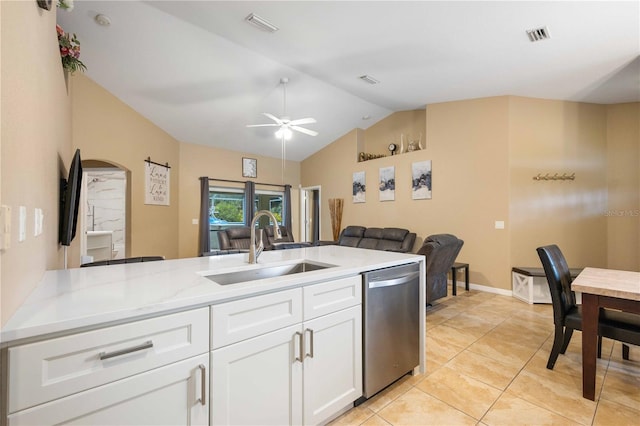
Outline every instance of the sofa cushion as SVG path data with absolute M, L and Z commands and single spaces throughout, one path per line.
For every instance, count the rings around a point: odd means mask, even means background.
M 359 243 L 364 235 L 365 228 L 361 226 L 347 226 L 342 232 L 339 238 L 339 242 L 338 244 L 342 246 L 357 247 Z
M 364 235 L 358 244 L 357 248 L 373 249 L 377 249 L 380 239 L 383 238 L 383 228 L 368 228 L 364 231 Z
M 409 232 L 407 229 L 397 228 L 384 228 L 381 238 L 388 240 L 398 241 L 403 242 Z

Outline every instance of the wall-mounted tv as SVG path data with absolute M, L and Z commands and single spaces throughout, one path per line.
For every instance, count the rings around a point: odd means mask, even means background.
M 60 193 L 60 210 L 59 233 L 59 242 L 65 246 L 69 246 L 76 235 L 76 230 L 82 179 L 82 167 L 81 163 L 80 150 L 77 149 L 72 160 L 69 172 L 68 179 L 61 178 Z

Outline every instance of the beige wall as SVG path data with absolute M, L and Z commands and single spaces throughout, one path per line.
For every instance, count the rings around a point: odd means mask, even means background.
M 426 111 L 426 149 L 419 151 L 359 163 L 355 161 L 357 131 L 353 131 L 302 162 L 302 186 L 322 185 L 322 239 L 331 239 L 327 198 L 345 198 L 342 226 L 355 225 L 386 227 L 403 227 L 417 233 L 418 237 L 414 251 L 420 246 L 424 237 L 438 233 L 453 233 L 466 241 L 459 259 L 472 263 L 471 280 L 475 283 L 491 285 L 502 288 L 510 288 L 508 231 L 494 229 L 494 220 L 508 220 L 508 98 L 501 97 L 430 105 Z M 411 200 L 411 163 L 432 159 L 433 173 L 433 198 L 429 200 Z M 377 188 L 379 167 L 395 166 L 395 201 L 379 202 Z M 352 204 L 352 173 L 365 171 L 367 188 L 366 203 Z M 394 136 L 393 131 L 378 137 L 383 140 Z
M 80 148 L 83 160 L 99 160 L 111 163 L 129 171 L 130 197 L 128 201 L 130 214 L 130 247 L 127 256 L 161 255 L 167 258 L 175 258 L 179 257 L 178 240 L 178 220 L 180 200 L 180 144 L 175 139 L 84 75 L 78 74 L 71 79 L 73 125 L 72 126 L 73 140 L 75 147 Z M 171 166 L 170 185 L 170 206 L 144 205 L 144 191 L 145 161 L 148 157 L 159 163 L 167 163 Z M 79 258 L 75 257 L 73 266 L 78 266 Z
M 424 237 L 436 233 L 453 233 L 466 241 L 458 258 L 471 264 L 471 282 L 507 290 L 511 289 L 510 269 L 514 266 L 540 266 L 535 247 L 553 243 L 560 245 L 571 266 L 598 266 L 640 270 L 640 219 L 638 215 L 640 191 L 640 133 L 639 104 L 600 105 L 516 97 L 498 97 L 429 105 L 426 110 L 426 150 L 359 163 L 354 155 L 361 137 L 355 130 L 302 162 L 302 186 L 320 185 L 322 189 L 322 239 L 331 239 L 327 199 L 336 197 L 346 199 L 342 225 L 385 226 L 405 227 L 417 233 L 419 238 L 414 249 L 420 246 Z M 433 175 L 433 200 L 410 200 L 410 163 L 432 159 Z M 394 202 L 378 202 L 377 184 L 379 168 L 394 165 L 396 176 L 396 197 Z M 361 205 L 351 203 L 352 172 L 366 171 L 367 201 Z M 574 181 L 533 181 L 538 174 L 577 174 Z M 380 123 L 378 141 L 392 137 L 392 131 Z M 504 220 L 505 230 L 494 229 L 495 222 Z
M 608 250 L 607 263 L 608 267 L 619 269 L 640 271 L 640 265 L 640 103 L 607 105 L 607 156 L 608 160 L 607 179 L 608 206 L 605 219 L 607 223 Z
M 252 180 L 259 183 L 266 183 L 279 185 L 285 183 L 292 185 L 292 222 L 294 238 L 299 242 L 299 203 L 300 163 L 295 161 L 286 161 L 284 180 L 283 180 L 281 159 L 259 156 L 240 152 L 211 148 L 194 144 L 180 143 L 180 203 L 179 236 L 179 257 L 192 257 L 197 256 L 198 239 L 198 225 L 193 223 L 193 219 L 199 219 L 200 197 L 200 184 L 199 177 L 206 176 L 213 178 L 243 181 L 248 179 L 242 177 L 242 157 L 248 157 L 257 159 L 257 178 Z M 222 182 L 211 181 L 209 185 L 230 186 L 235 185 Z M 280 190 L 276 187 L 256 185 L 256 189 Z M 287 143 L 295 143 L 295 139 Z M 241 188 L 242 184 L 234 184 Z M 274 138 L 274 143 L 278 143 Z
M 543 245 L 558 244 L 571 267 L 593 266 L 606 268 L 607 234 L 604 213 L 607 207 L 606 172 L 607 168 L 606 123 L 605 106 L 592 104 L 514 97 L 510 97 L 510 224 L 512 266 L 537 266 L 541 264 L 535 248 Z M 575 174 L 575 180 L 532 180 L 539 174 Z
M 36 2 L 15 2 L 1 1 L 0 5 L 1 15 L 1 114 L 1 203 L 12 208 L 12 232 L 9 250 L 0 252 L 1 275 L 0 290 L 0 320 L 3 325 L 33 289 L 46 269 L 54 269 L 63 267 L 63 252 L 58 243 L 58 219 L 59 179 L 66 176 L 71 158 L 70 99 L 67 93 L 58 48 L 55 27 L 56 8 L 46 11 L 38 8 Z M 27 233 L 25 242 L 18 242 L 18 206 L 27 207 Z M 42 208 L 44 215 L 44 233 L 34 238 L 34 208 Z M 77 239 L 71 248 L 76 250 Z

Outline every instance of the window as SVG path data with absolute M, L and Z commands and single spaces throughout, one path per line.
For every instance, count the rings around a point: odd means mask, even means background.
M 219 249 L 219 244 L 217 235 L 218 231 L 233 227 L 244 226 L 246 214 L 244 194 L 243 189 L 239 188 L 210 187 L 209 192 L 209 231 L 210 245 L 212 250 Z M 280 225 L 283 225 L 283 209 L 284 191 L 278 191 L 256 190 L 255 197 L 253 201 L 255 211 L 262 210 L 268 210 L 272 212 Z M 261 217 L 257 224 L 258 229 L 270 226 L 270 221 L 268 217 Z
M 256 190 L 255 199 L 254 198 L 255 211 L 264 210 L 268 210 L 274 215 L 277 220 L 279 225 L 284 225 L 283 218 L 283 205 L 284 193 L 281 191 L 272 191 Z M 261 217 L 258 222 L 258 227 L 263 228 L 271 224 L 269 217 Z

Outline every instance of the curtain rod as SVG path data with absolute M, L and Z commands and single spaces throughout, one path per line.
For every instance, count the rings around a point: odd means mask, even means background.
M 208 177 L 209 181 L 227 182 L 234 183 L 244 184 L 247 182 L 245 181 L 231 180 L 225 179 L 221 179 Z M 280 187 L 284 187 L 287 185 L 281 184 L 276 184 L 266 183 L 254 182 L 256 186 L 257 185 L 269 186 Z

